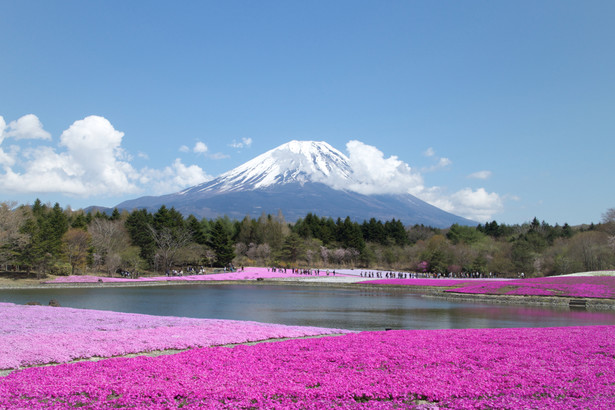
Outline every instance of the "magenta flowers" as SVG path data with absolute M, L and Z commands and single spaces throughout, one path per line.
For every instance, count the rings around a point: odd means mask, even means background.
M 380 279 L 364 281 L 360 283 L 367 284 L 396 285 L 405 286 L 417 286 L 440 287 L 447 287 L 458 286 L 474 282 L 477 280 L 459 279 L 440 279 L 418 278 L 413 278 L 409 279 Z
M 458 293 L 475 294 L 508 295 L 545 296 L 581 297 L 592 298 L 615 298 L 615 276 L 569 276 L 567 277 L 549 277 L 513 280 L 485 279 L 386 279 L 372 280 L 361 282 L 367 284 L 443 287 L 455 287 L 445 291 Z
M 615 276 L 570 276 L 568 277 L 550 277 L 505 281 L 481 281 L 475 284 L 467 284 L 459 288 L 447 290 L 449 292 L 476 294 L 517 295 L 558 296 L 594 298 L 615 298 Z
M 344 330 L 281 325 L 242 321 L 167 317 L 67 308 L 55 308 L 44 306 L 28 306 L 0 303 L 0 369 L 9 369 L 48 363 L 60 363 L 94 357 L 107 357 L 160 350 L 183 349 L 279 338 L 308 336 L 349 332 Z
M 137 408 L 296 408 L 309 409 L 332 408 L 437 408 L 474 409 L 546 408 L 553 409 L 583 408 L 600 409 L 615 407 L 615 326 L 556 328 L 437 330 L 370 332 L 317 339 L 294 340 L 246 346 L 195 349 L 171 356 L 122 358 L 22 370 L 0 379 L 0 408 L 61 408 L 83 406 L 90 408 L 132 407 Z

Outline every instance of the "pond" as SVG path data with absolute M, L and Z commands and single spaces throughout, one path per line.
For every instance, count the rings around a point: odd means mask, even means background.
M 0 301 L 20 304 L 35 301 L 45 305 L 52 299 L 57 300 L 61 306 L 68 307 L 168 316 L 244 320 L 292 325 L 315 326 L 356 330 L 480 328 L 545 327 L 589 325 L 615 325 L 615 312 L 591 312 L 552 308 L 460 302 L 426 297 L 397 290 L 342 288 L 317 286 L 233 285 L 177 285 L 165 286 L 6 290 L 0 290 Z

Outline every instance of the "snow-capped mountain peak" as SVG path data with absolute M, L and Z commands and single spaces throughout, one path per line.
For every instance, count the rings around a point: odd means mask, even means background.
M 471 225 L 475 223 L 437 208 L 407 193 L 387 192 L 386 180 L 381 177 L 392 170 L 371 168 L 359 160 L 370 155 L 378 157 L 378 152 L 363 152 L 358 160 L 351 155 L 352 160 L 325 142 L 307 141 L 291 141 L 267 152 L 212 180 L 176 193 L 155 197 L 148 196 L 122 202 L 116 208 L 130 210 L 144 208 L 154 212 L 162 205 L 173 207 L 184 215 L 193 215 L 204 218 L 213 218 L 225 215 L 238 220 L 248 215 L 255 219 L 265 214 L 273 215 L 282 210 L 287 221 L 295 221 L 309 213 L 322 216 L 346 218 L 359 221 L 375 218 L 385 221 L 395 217 L 407 224 L 421 224 L 437 227 L 447 227 L 455 223 Z M 403 175 L 413 177 L 404 170 L 392 177 L 398 185 L 404 185 Z M 376 192 L 364 193 L 366 184 L 373 191 L 373 187 L 380 188 Z M 398 168 L 400 162 L 396 160 L 392 164 Z
M 351 167 L 348 158 L 341 152 L 325 142 L 309 141 L 299 141 L 293 140 L 260 155 L 236 168 L 221 175 L 215 179 L 187 190 L 181 193 L 215 190 L 229 192 L 247 190 L 262 189 L 270 186 L 291 183 L 321 182 L 330 185 L 339 185 L 341 181 L 350 181 L 351 175 Z

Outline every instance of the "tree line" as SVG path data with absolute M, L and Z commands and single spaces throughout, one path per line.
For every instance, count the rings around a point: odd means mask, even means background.
M 506 225 L 494 221 L 474 226 L 453 225 L 445 230 L 422 225 L 406 226 L 399 220 L 381 221 L 374 218 L 359 223 L 350 219 L 323 217 L 309 213 L 294 223 L 287 223 L 281 211 L 277 215 L 263 214 L 257 218 L 246 217 L 242 220 L 232 220 L 227 217 L 200 220 L 192 215 L 185 217 L 175 209 L 162 206 L 154 213 L 142 209 L 130 212 L 114 210 L 110 213 L 76 211 L 36 200 L 32 205 L 17 206 L 10 202 L 0 203 L 0 270 L 16 270 L 36 273 L 39 277 L 46 274 L 64 275 L 103 272 L 112 277 L 117 271 L 142 272 L 165 272 L 171 269 L 201 266 L 213 268 L 245 265 L 303 267 L 343 267 L 416 271 L 424 271 L 457 276 L 494 273 L 507 276 L 515 276 L 522 272 L 527 276 L 542 276 L 615 268 L 615 207 L 605 212 L 601 223 L 572 227 L 567 224 L 553 226 L 536 218 L 524 224 Z

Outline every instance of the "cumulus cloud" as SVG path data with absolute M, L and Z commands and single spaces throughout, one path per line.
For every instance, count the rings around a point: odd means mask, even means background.
M 421 173 L 415 170 L 395 156 L 386 158 L 382 152 L 375 147 L 367 145 L 358 141 L 349 141 L 346 146 L 351 167 L 350 174 L 351 184 L 341 178 L 334 176 L 328 181 L 335 188 L 342 188 L 364 194 L 400 194 L 409 193 L 443 210 L 480 222 L 484 222 L 490 220 L 494 214 L 501 211 L 503 207 L 503 199 L 496 193 L 489 193 L 483 188 L 474 189 L 465 188 L 451 194 L 445 189 L 438 187 L 426 187 Z M 442 168 L 452 163 L 448 158 L 439 158 L 437 166 Z M 435 157 L 435 151 L 431 148 L 424 152 L 426 156 Z
M 486 222 L 492 220 L 494 214 L 502 211 L 503 207 L 503 198 L 496 193 L 489 193 L 483 188 L 479 188 L 474 190 L 470 188 L 464 188 L 451 194 L 447 194 L 446 190 L 440 187 L 426 188 L 416 194 L 417 197 L 441 209 L 477 222 Z
M 492 172 L 487 170 L 482 170 L 484 171 L 480 171 L 470 174 L 468 177 L 468 178 L 485 180 L 491 177 Z
M 6 123 L 3 117 L 1 115 L 0 118 L 0 165 L 5 166 L 3 165 L 8 165 L 8 166 L 12 165 L 13 162 L 11 157 L 3 151 L 2 144 L 3 141 L 5 137 L 5 133 Z
M 484 188 L 480 188 L 473 190 L 469 188 L 465 188 L 451 195 L 451 200 L 453 204 L 453 210 L 458 214 L 475 221 L 485 222 L 491 219 L 494 213 L 501 211 L 503 207 L 502 198 L 496 193 L 488 193 Z
M 44 130 L 42 124 L 38 118 L 38 117 L 32 114 L 27 114 L 14 121 L 10 122 L 6 128 L 5 135 L 7 137 L 11 137 L 17 140 L 24 139 L 36 139 L 51 140 L 51 134 Z
M 5 135 L 6 122 L 5 121 L 3 117 L 4 116 L 0 116 L 0 145 L 1 145 L 4 139 Z
M 400 160 L 395 155 L 385 159 L 384 154 L 375 147 L 367 145 L 359 141 L 354 140 L 348 142 L 346 147 L 349 154 L 348 156 L 352 172 L 350 185 L 343 188 L 364 194 L 390 194 L 406 192 L 414 187 L 422 186 L 423 182 L 420 174 L 416 173 L 405 163 Z
M 82 197 L 104 195 L 111 196 L 150 191 L 146 184 L 150 183 L 158 187 L 167 187 L 169 191 L 178 190 L 190 185 L 202 182 L 210 178 L 197 165 L 187 166 L 178 160 L 162 170 L 145 169 L 137 170 L 130 164 L 132 158 L 121 146 L 124 133 L 115 129 L 107 119 L 99 116 L 90 116 L 75 122 L 61 134 L 57 147 L 39 145 L 35 147 L 21 150 L 17 147 L 11 147 L 8 154 L 1 145 L 7 138 L 22 139 L 51 139 L 36 116 L 30 114 L 6 125 L 4 118 L 0 116 L 0 163 L 4 170 L 0 174 L 0 190 L 16 193 L 57 193 Z M 139 157 L 144 157 L 144 153 L 139 153 Z
M 200 141 L 196 143 L 192 151 L 198 154 L 203 154 L 207 152 L 208 150 L 208 149 L 207 145 Z
M 164 194 L 176 191 L 181 188 L 192 186 L 211 180 L 212 176 L 208 175 L 199 167 L 195 165 L 186 166 L 179 158 L 176 158 L 173 164 L 162 169 L 154 169 L 146 168 L 142 170 L 139 180 L 141 184 L 148 186 L 148 191 L 154 194 Z
M 41 146 L 25 150 L 23 154 L 23 172 L 7 169 L 0 184 L 4 189 L 17 192 L 58 192 L 81 196 L 98 195 L 111 192 L 116 193 L 129 193 L 139 191 L 132 181 L 137 174 L 130 164 L 122 160 L 124 154 L 120 146 L 124 133 L 117 131 L 104 117 L 90 116 L 82 120 L 75 121 L 60 137 L 59 146 L 65 148 L 64 152 L 57 152 L 51 147 Z

